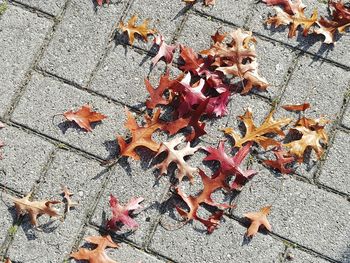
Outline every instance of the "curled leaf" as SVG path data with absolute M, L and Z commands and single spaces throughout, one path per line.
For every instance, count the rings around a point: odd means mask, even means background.
M 251 220 L 251 223 L 248 229 L 247 228 L 246 236 L 249 237 L 253 237 L 258 231 L 260 226 L 262 226 L 268 230 L 269 232 L 272 229 L 270 224 L 267 219 L 267 215 L 269 214 L 271 209 L 271 205 L 269 206 L 268 206 L 261 208 L 259 212 L 252 212 L 244 214 L 244 218 L 245 217 Z
M 310 109 L 310 104 L 308 103 L 303 103 L 303 104 L 287 105 L 280 106 L 284 109 L 288 111 L 304 111 L 308 109 L 309 107 Z

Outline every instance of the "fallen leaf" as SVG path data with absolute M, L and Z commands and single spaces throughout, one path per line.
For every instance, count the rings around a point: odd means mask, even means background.
M 163 142 L 157 154 L 158 155 L 164 152 L 167 152 L 167 156 L 166 159 L 156 166 L 160 171 L 160 175 L 167 174 L 167 170 L 169 165 L 173 162 L 177 164 L 178 170 L 176 176 L 180 183 L 185 176 L 192 182 L 194 177 L 193 174 L 199 170 L 196 168 L 192 167 L 185 161 L 184 157 L 186 156 L 193 155 L 200 147 L 191 147 L 189 142 L 187 142 L 186 146 L 180 150 L 176 149 L 179 144 L 183 142 L 184 137 L 180 136 L 168 142 Z
M 268 206 L 261 208 L 259 212 L 252 212 L 244 214 L 244 218 L 245 217 L 251 220 L 251 223 L 246 233 L 246 236 L 249 237 L 253 237 L 258 231 L 260 226 L 262 226 L 268 230 L 269 232 L 272 229 L 270 224 L 267 219 L 267 215 L 269 214 L 271 209 L 271 205 L 269 206 Z
M 29 193 L 29 194 L 22 198 L 17 198 L 11 197 L 15 205 L 16 211 L 18 216 L 26 214 L 29 214 L 30 220 L 32 225 L 34 226 L 38 226 L 37 217 L 41 215 L 45 214 L 51 217 L 60 217 L 60 214 L 58 212 L 52 205 L 62 203 L 59 201 L 30 201 L 29 199 L 31 195 L 31 193 Z
M 7 258 L 4 263 L 12 263 L 12 261 L 8 258 Z
M 220 141 L 218 148 L 206 147 L 201 148 L 209 153 L 207 157 L 203 161 L 216 161 L 220 163 L 220 170 L 222 174 L 229 175 L 234 175 L 235 177 L 231 184 L 230 188 L 234 190 L 240 190 L 245 183 L 249 180 L 253 178 L 253 176 L 257 174 L 254 170 L 243 170 L 239 167 L 248 154 L 252 145 L 252 142 L 246 144 L 244 147 L 240 148 L 238 152 L 233 157 L 229 157 L 226 153 L 224 147 L 224 141 Z
M 309 107 L 310 109 L 310 104 L 308 103 L 303 103 L 303 104 L 287 105 L 280 106 L 284 109 L 288 111 L 304 111 L 308 109 Z
M 304 117 L 297 122 L 294 127 L 289 130 L 298 132 L 303 136 L 299 139 L 283 145 L 289 149 L 289 153 L 297 157 L 297 162 L 302 162 L 304 158 L 304 154 L 307 148 L 310 147 L 314 150 L 318 158 L 320 158 L 324 151 L 323 146 L 321 142 L 326 145 L 328 144 L 328 137 L 324 129 L 325 125 L 326 125 L 327 121 L 320 119 L 315 119 L 317 120 L 306 118 Z
M 154 65 L 156 65 L 161 58 L 165 58 L 164 59 L 167 64 L 169 64 L 172 62 L 174 53 L 177 47 L 177 45 L 169 45 L 165 43 L 164 38 L 162 35 L 158 35 L 154 40 L 154 43 L 159 46 L 159 49 L 157 55 L 151 60 L 154 67 Z
M 213 5 L 215 4 L 215 0 L 204 0 L 204 5 L 209 6 L 209 5 Z M 192 4 L 196 2 L 196 0 L 184 0 L 182 1 L 188 3 Z
M 183 61 L 182 65 L 179 66 L 179 69 L 185 72 L 190 72 L 194 74 L 194 75 L 198 75 L 201 68 L 204 64 L 204 59 L 202 58 L 191 48 L 180 45 L 180 57 Z
M 126 25 L 122 22 L 119 23 L 119 27 L 123 32 L 127 32 L 127 34 L 129 38 L 129 44 L 133 45 L 135 38 L 135 34 L 139 35 L 143 38 L 145 42 L 148 42 L 148 35 L 152 35 L 156 33 L 156 31 L 152 29 L 149 29 L 148 26 L 149 21 L 147 18 L 141 25 L 137 26 L 135 24 L 137 19 L 137 15 L 133 15 L 129 20 L 127 25 Z
M 85 248 L 81 248 L 76 252 L 74 252 L 69 256 L 77 260 L 86 260 L 90 263 L 118 263 L 117 261 L 113 260 L 106 254 L 105 249 L 109 247 L 110 248 L 117 248 L 120 246 L 119 245 L 113 242 L 112 238 L 108 235 L 106 236 L 90 236 L 85 238 L 85 240 L 89 243 L 91 243 L 98 246 L 95 249 L 91 250 Z
M 212 193 L 221 188 L 226 188 L 226 175 L 219 173 L 215 175 L 211 178 L 205 175 L 205 173 L 201 170 L 199 170 L 199 174 L 202 180 L 203 184 L 203 189 L 198 195 L 194 196 L 188 196 L 178 187 L 175 188 L 177 193 L 187 205 L 189 209 L 188 212 L 178 206 L 175 206 L 180 215 L 186 219 L 186 221 L 194 220 L 198 220 L 207 227 L 208 233 L 212 233 L 218 225 L 223 214 L 223 211 L 217 211 L 212 214 L 208 219 L 204 219 L 198 216 L 197 212 L 201 204 L 206 204 L 220 209 L 224 209 L 234 207 L 234 205 L 222 204 L 217 203 L 213 201 L 211 197 Z
M 84 129 L 87 131 L 92 131 L 91 123 L 96 122 L 102 121 L 103 119 L 107 118 L 106 116 L 100 113 L 92 111 L 92 109 L 90 105 L 86 104 L 83 106 L 78 110 L 74 112 L 75 111 L 68 111 L 63 114 L 66 119 L 70 121 L 74 121 L 75 123 L 79 125 L 79 127 Z
M 70 209 L 75 207 L 75 206 L 79 204 L 77 202 L 73 202 L 70 197 L 74 194 L 70 192 L 67 186 L 62 186 L 62 193 L 66 202 L 66 212 L 70 212 Z
M 133 114 L 126 109 L 127 116 L 127 120 L 125 123 L 125 127 L 131 131 L 132 138 L 129 144 L 121 136 L 117 136 L 117 140 L 120 148 L 120 155 L 124 156 L 128 156 L 136 160 L 140 160 L 140 156 L 135 152 L 135 149 L 141 146 L 149 149 L 154 152 L 157 152 L 160 146 L 160 144 L 152 140 L 152 136 L 155 131 L 163 127 L 163 123 L 161 123 L 159 119 L 160 113 L 160 109 L 156 109 L 155 114 L 154 112 L 153 118 L 149 117 L 146 113 L 145 118 L 146 124 L 143 126 L 139 126 L 133 116 Z
M 234 132 L 232 128 L 227 128 L 223 129 L 224 133 L 232 137 L 235 142 L 234 147 L 241 147 L 245 143 L 251 141 L 255 142 L 259 144 L 266 150 L 269 146 L 279 146 L 280 142 L 272 138 L 265 136 L 269 134 L 279 135 L 283 138 L 285 135 L 282 129 L 285 126 L 290 123 L 292 119 L 288 118 L 284 118 L 276 121 L 273 118 L 274 111 L 271 111 L 265 120 L 260 127 L 255 127 L 252 117 L 252 111 L 248 108 L 243 116 L 239 116 L 240 120 L 244 123 L 246 129 L 245 136 L 242 138 L 238 133 Z
M 145 199 L 143 198 L 134 198 L 136 197 L 131 198 L 129 202 L 124 206 L 120 205 L 118 199 L 111 194 L 110 197 L 110 201 L 109 201 L 112 212 L 112 217 L 107 223 L 107 228 L 112 230 L 117 229 L 117 225 L 115 225 L 119 222 L 132 229 L 136 228 L 139 226 L 137 222 L 132 218 L 130 217 L 130 213 L 134 210 L 142 208 L 139 204 L 141 202 Z
M 283 151 L 281 147 L 279 147 L 274 151 L 273 152 L 276 158 L 276 160 L 265 160 L 262 162 L 266 165 L 271 167 L 272 168 L 277 170 L 283 174 L 289 174 L 293 172 L 294 170 L 291 168 L 286 168 L 286 165 L 289 164 L 293 163 L 295 161 L 294 157 L 290 156 L 289 154 L 284 151 Z
M 97 4 L 100 6 L 104 5 L 103 4 L 103 1 L 105 0 L 97 0 Z M 110 0 L 106 0 L 106 3 L 109 4 L 110 2 Z

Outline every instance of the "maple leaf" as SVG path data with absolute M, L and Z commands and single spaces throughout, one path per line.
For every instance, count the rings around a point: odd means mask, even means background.
M 288 111 L 304 111 L 308 109 L 309 107 L 310 109 L 310 104 L 308 103 L 304 103 L 302 104 L 290 105 L 286 105 L 280 106 L 284 109 Z
M 30 201 L 29 199 L 31 195 L 31 193 L 29 193 L 29 194 L 22 198 L 17 198 L 11 197 L 15 205 L 15 208 L 18 216 L 26 214 L 29 214 L 30 220 L 32 225 L 36 227 L 38 225 L 37 218 L 39 216 L 45 214 L 51 217 L 58 217 L 60 216 L 58 212 L 52 205 L 62 203 L 59 201 Z
M 117 228 L 116 223 L 120 222 L 124 224 L 126 226 L 130 228 L 136 228 L 139 226 L 137 222 L 132 218 L 130 217 L 130 213 L 134 210 L 142 208 L 139 204 L 141 202 L 145 199 L 143 198 L 131 198 L 129 202 L 124 206 L 120 205 L 118 199 L 111 194 L 109 203 L 112 211 L 113 216 L 107 223 L 107 228 L 110 229 L 115 229 Z
M 283 145 L 289 149 L 289 153 L 297 157 L 298 162 L 303 162 L 304 154 L 307 148 L 310 147 L 314 150 L 318 158 L 320 158 L 324 151 L 321 142 L 324 144 L 328 144 L 328 137 L 324 129 L 325 125 L 328 121 L 321 119 L 311 119 L 303 117 L 296 123 L 294 128 L 291 128 L 291 131 L 296 131 L 298 132 L 303 136 L 299 139 Z
M 279 147 L 274 151 L 273 152 L 276 158 L 276 160 L 264 160 L 263 163 L 277 170 L 283 174 L 289 174 L 293 172 L 293 169 L 289 168 L 286 168 L 286 165 L 294 162 L 295 159 L 289 155 L 284 151 L 283 151 L 281 147 Z
M 201 204 L 206 204 L 220 209 L 224 209 L 234 207 L 234 205 L 222 204 L 217 203 L 213 201 L 211 197 L 212 193 L 218 189 L 223 188 L 227 188 L 226 183 L 226 175 L 222 173 L 218 173 L 211 178 L 205 175 L 203 171 L 199 169 L 199 174 L 202 180 L 203 184 L 203 189 L 198 195 L 194 196 L 187 196 L 178 186 L 175 189 L 177 193 L 187 205 L 189 209 L 188 212 L 184 210 L 178 206 L 174 206 L 180 215 L 186 219 L 186 221 L 194 220 L 198 220 L 207 227 L 208 233 L 212 233 L 218 225 L 223 214 L 223 211 L 218 211 L 213 214 L 208 219 L 204 219 L 198 216 L 197 212 Z
M 346 28 L 350 26 L 350 8 L 347 8 L 343 2 L 344 1 L 335 1 L 329 0 L 329 6 L 332 13 L 332 17 L 331 20 L 326 19 L 322 17 L 317 23 L 320 28 L 315 29 L 315 33 L 324 35 L 325 37 L 324 43 L 330 44 L 335 42 L 335 33 L 338 32 L 342 34 L 346 33 Z
M 85 240 L 89 243 L 91 243 L 98 246 L 95 249 L 91 250 L 85 248 L 81 248 L 76 252 L 74 252 L 69 256 L 77 260 L 86 260 L 91 263 L 118 263 L 117 261 L 113 260 L 106 254 L 105 249 L 108 247 L 113 248 L 117 248 L 120 246 L 119 245 L 115 243 L 109 235 L 105 236 L 90 236 L 85 238 Z
M 183 149 L 179 150 L 175 149 L 179 144 L 183 142 L 184 137 L 180 136 L 168 142 L 163 142 L 156 156 L 164 152 L 168 154 L 165 160 L 156 166 L 156 167 L 160 169 L 160 175 L 167 174 L 167 170 L 169 165 L 173 162 L 177 163 L 178 171 L 176 174 L 176 178 L 181 182 L 186 175 L 192 184 L 193 182 L 193 174 L 197 172 L 197 168 L 191 167 L 184 159 L 185 156 L 193 155 L 200 147 L 191 147 L 189 141 Z
M 72 201 L 70 197 L 74 194 L 70 192 L 67 186 L 63 186 L 62 189 L 62 193 L 66 202 L 66 211 L 69 212 L 70 212 L 70 209 L 75 207 L 75 206 L 79 204 L 77 203 Z
M 206 147 L 201 148 L 209 153 L 207 157 L 203 161 L 218 161 L 220 164 L 220 170 L 223 174 L 230 175 L 230 174 L 235 176 L 235 178 L 231 184 L 230 188 L 236 190 L 240 190 L 245 183 L 249 180 L 253 178 L 253 176 L 257 174 L 254 170 L 243 170 L 239 167 L 248 154 L 252 145 L 252 142 L 248 143 L 237 152 L 234 157 L 229 157 L 226 153 L 224 147 L 224 141 L 220 141 L 218 148 Z
M 104 5 L 103 4 L 103 0 L 96 0 L 97 4 L 100 6 Z M 106 3 L 109 4 L 110 2 L 110 0 L 106 0 Z
M 91 105 L 85 104 L 78 110 L 74 112 L 75 111 L 68 111 L 63 114 L 66 119 L 70 121 L 74 121 L 79 127 L 84 129 L 89 132 L 90 131 L 92 131 L 91 123 L 96 122 L 98 122 L 108 117 L 100 113 L 92 111 Z
M 141 36 L 147 43 L 148 41 L 148 35 L 152 35 L 156 33 L 156 31 L 148 28 L 148 25 L 149 21 L 147 18 L 141 25 L 137 26 L 135 24 L 137 19 L 137 15 L 133 15 L 129 20 L 127 25 L 125 25 L 122 21 L 119 23 L 119 27 L 123 32 L 127 32 L 129 39 L 129 44 L 133 45 L 135 38 L 135 34 L 137 34 Z
M 258 73 L 258 64 L 256 60 L 255 43 L 256 41 L 251 32 L 247 31 L 242 31 L 241 29 L 237 29 L 230 34 L 232 38 L 231 43 L 227 44 L 218 41 L 213 44 L 210 49 L 201 51 L 201 54 L 215 57 L 214 66 L 219 66 L 215 69 L 222 72 L 226 75 L 230 76 L 238 77 L 245 80 L 242 94 L 247 94 L 254 86 L 261 90 L 266 90 L 269 84 L 267 82 L 265 78 L 261 77 Z
M 203 122 L 199 121 L 202 115 L 205 111 L 209 102 L 209 99 L 207 99 L 201 103 L 197 108 L 197 109 L 190 114 L 190 116 L 186 117 L 182 117 L 168 123 L 165 123 L 162 127 L 163 130 L 167 131 L 171 135 L 173 135 L 180 131 L 181 129 L 189 127 L 192 127 L 191 133 L 186 136 L 186 140 L 188 141 L 192 141 L 200 137 L 201 136 L 206 134 L 206 131 L 204 129 L 206 124 Z
M 224 133 L 232 137 L 235 142 L 234 147 L 241 147 L 245 143 L 251 141 L 255 142 L 261 145 L 265 149 L 271 146 L 279 146 L 281 143 L 272 138 L 267 137 L 266 135 L 269 134 L 279 135 L 283 137 L 285 136 L 284 132 L 282 131 L 282 127 L 290 123 L 292 119 L 290 118 L 284 118 L 276 121 L 273 118 L 274 111 L 271 111 L 265 120 L 260 127 L 255 127 L 252 117 L 252 111 L 248 108 L 243 116 L 239 116 L 240 120 L 244 123 L 246 130 L 245 136 L 241 139 L 240 135 L 234 132 L 232 128 L 227 128 L 223 129 Z
M 259 212 L 252 212 L 244 214 L 244 218 L 245 217 L 251 220 L 251 223 L 246 233 L 246 236 L 249 237 L 253 237 L 258 231 L 260 226 L 266 227 L 265 228 L 269 231 L 271 231 L 271 226 L 267 219 L 267 215 L 269 214 L 271 209 L 271 205 L 269 206 L 268 206 L 261 208 Z
M 168 69 L 165 74 L 161 76 L 160 81 L 158 87 L 154 89 L 148 79 L 145 79 L 145 82 L 146 88 L 150 95 L 150 97 L 146 102 L 146 107 L 149 109 L 153 109 L 158 105 L 168 105 L 172 100 L 173 99 L 173 95 L 170 89 L 176 82 L 176 80 L 172 80 L 168 79 L 170 74 Z M 168 90 L 169 94 L 168 98 L 164 98 L 164 92 Z
M 159 49 L 157 55 L 151 60 L 154 67 L 154 65 L 156 65 L 161 58 L 165 58 L 164 59 L 167 64 L 169 64 L 172 62 L 174 53 L 177 47 L 177 45 L 169 45 L 165 43 L 164 38 L 162 35 L 158 35 L 154 40 L 154 43 L 159 46 Z
M 126 143 L 122 136 L 117 136 L 117 140 L 120 148 L 120 154 L 123 156 L 127 156 L 131 157 L 136 160 L 140 160 L 140 157 L 135 151 L 136 148 L 142 146 L 147 148 L 154 152 L 157 152 L 160 146 L 160 144 L 152 140 L 152 136 L 155 131 L 163 127 L 163 124 L 159 120 L 160 113 L 160 109 L 156 110 L 152 119 L 146 113 L 145 117 L 146 123 L 142 128 L 138 125 L 132 113 L 126 109 L 127 116 L 127 120 L 125 123 L 125 127 L 131 131 L 132 138 L 130 143 Z

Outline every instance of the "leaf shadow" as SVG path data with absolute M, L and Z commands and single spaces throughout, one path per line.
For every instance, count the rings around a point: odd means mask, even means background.
M 120 152 L 120 149 L 118 143 L 116 139 L 112 140 L 108 140 L 104 142 L 103 143 L 104 146 L 108 153 L 108 156 L 106 158 L 107 161 L 112 160 L 117 158 Z
M 87 131 L 79 126 L 79 125 L 72 121 L 64 121 L 60 123 L 59 122 L 58 127 L 64 135 L 68 130 L 69 129 L 74 129 L 79 132 L 89 132 Z M 91 125 L 92 129 L 96 129 L 94 128 L 102 124 L 102 121 L 97 121 L 99 122 L 95 122 L 91 123 Z

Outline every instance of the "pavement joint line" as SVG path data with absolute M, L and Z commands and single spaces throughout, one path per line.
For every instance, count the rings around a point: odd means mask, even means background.
M 306 50 L 299 48 L 287 43 L 270 37 L 253 30 L 245 29 L 251 31 L 252 31 L 253 35 L 257 36 L 272 43 L 277 43 L 282 46 L 284 46 L 295 51 L 299 51 L 302 54 L 306 54 L 312 57 L 317 59 L 328 63 L 340 68 L 350 71 L 350 67 L 342 64 L 331 59 L 326 58 L 318 55 Z M 195 9 L 194 10 L 193 14 L 195 14 L 202 17 L 211 19 L 213 21 L 219 22 L 231 27 L 239 28 L 241 27 L 237 25 L 224 19 L 219 18 L 202 12 Z
M 35 55 L 30 67 L 29 68 L 25 74 L 25 76 L 15 93 L 15 94 L 11 100 L 10 106 L 8 108 L 5 114 L 5 119 L 10 119 L 14 111 L 26 89 L 28 84 L 30 81 L 35 68 L 36 68 L 39 63 L 44 55 L 46 50 L 48 47 L 55 33 L 56 28 L 60 24 L 61 20 L 65 13 L 66 9 L 68 5 L 72 0 L 67 0 L 61 11 L 58 16 L 58 19 L 53 20 L 53 24 L 46 34 L 46 35 L 43 41 L 40 46 L 42 46 L 40 48 Z
M 57 81 L 62 83 L 67 84 L 77 89 L 88 93 L 92 95 L 97 96 L 107 101 L 107 102 L 111 102 L 115 104 L 117 106 L 122 106 L 127 107 L 134 112 L 138 114 L 140 114 L 144 112 L 134 107 L 117 100 L 111 98 L 105 95 L 90 89 L 86 87 L 84 87 L 72 81 L 66 79 L 44 70 L 36 67 L 35 72 L 40 74 L 46 77 L 49 77 L 56 80 Z
M 19 2 L 15 0 L 10 0 L 8 3 L 11 5 L 18 7 L 27 11 L 33 13 L 37 14 L 39 16 L 44 17 L 51 20 L 55 20 L 55 16 L 42 10 L 38 8 L 33 7 L 21 2 Z
M 314 256 L 319 257 L 333 263 L 344 263 L 331 258 L 316 251 L 289 239 L 277 234 L 272 231 L 273 232 L 260 232 L 257 234 L 264 235 L 268 235 L 277 240 L 294 247 L 309 254 Z M 243 219 L 234 215 L 230 214 L 228 217 L 233 220 L 234 220 L 244 227 L 247 227 L 247 225 Z
M 129 7 L 134 0 L 128 0 L 124 5 L 121 15 L 113 25 L 108 37 L 106 45 L 104 49 L 101 53 L 101 55 L 99 59 L 91 73 L 86 85 L 87 88 L 90 88 L 91 84 L 95 77 L 95 76 L 102 66 L 109 53 L 110 53 L 114 46 L 113 45 L 113 41 L 115 37 L 115 35 L 118 29 L 118 24 L 122 21 L 123 21 L 125 14 L 126 14 Z
M 172 37 L 171 44 L 177 44 L 176 42 L 182 31 L 187 21 L 190 14 L 191 14 L 191 10 L 192 10 L 195 3 L 191 3 L 187 5 L 186 5 L 184 9 L 183 10 L 183 16 L 184 16 L 180 23 L 177 27 Z M 180 10 L 179 14 L 181 12 Z
M 65 256 L 64 261 L 69 259 L 72 252 L 79 247 L 79 243 L 80 243 L 84 235 L 84 229 L 89 223 L 93 215 L 105 188 L 110 180 L 111 180 L 111 177 L 112 169 L 108 167 L 103 170 L 103 171 L 99 173 L 99 176 L 105 176 L 101 185 L 98 191 L 95 195 L 90 198 L 91 204 L 84 212 L 85 215 L 79 228 L 76 232 L 76 237 L 73 241 L 71 247 L 70 253 L 69 254 Z

